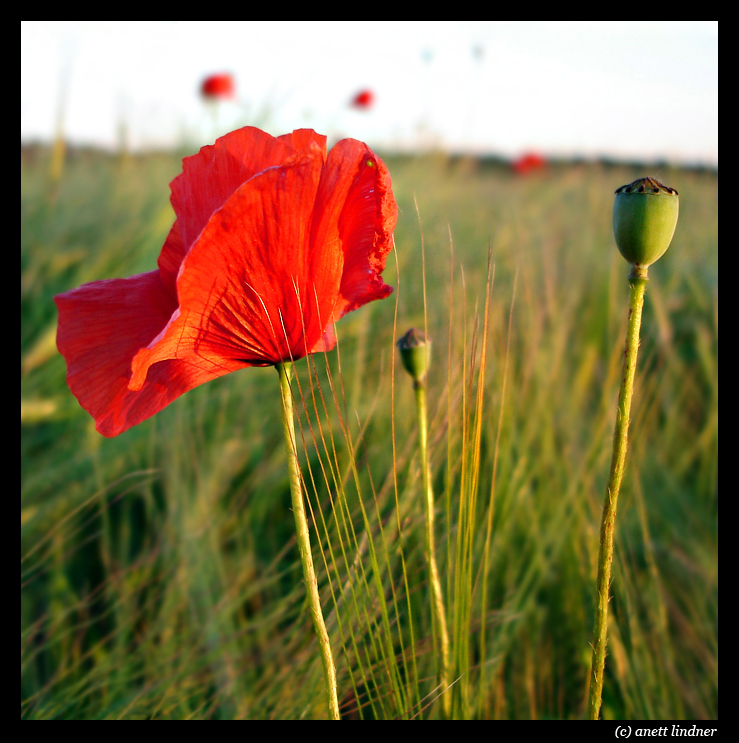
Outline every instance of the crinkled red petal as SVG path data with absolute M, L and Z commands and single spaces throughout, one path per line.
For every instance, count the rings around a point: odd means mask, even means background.
M 268 168 L 281 165 L 312 142 L 317 144 L 325 150 L 325 138 L 309 130 L 299 130 L 283 137 L 274 137 L 254 127 L 245 127 L 219 138 L 214 144 L 201 148 L 198 154 L 183 159 L 183 172 L 171 182 L 171 203 L 177 215 L 185 251 L 189 250 L 215 211 L 223 206 L 231 195 L 248 180 Z
M 190 360 L 165 362 L 150 370 L 145 387 L 139 392 L 131 392 L 128 387 L 131 376 L 131 361 L 136 352 L 150 341 L 167 323 L 177 306 L 163 284 L 158 271 L 125 278 L 94 282 L 55 297 L 59 315 L 57 337 L 57 345 L 68 366 L 67 383 L 80 404 L 95 419 L 97 430 L 105 436 L 115 436 L 155 414 L 179 396 L 198 385 L 240 367 L 234 366 L 195 364 Z
M 196 358 L 253 364 L 275 364 L 307 355 L 321 339 L 330 317 L 341 280 L 341 262 L 331 258 L 339 246 L 324 245 L 320 255 L 311 249 L 310 234 L 313 211 L 323 163 L 322 151 L 313 143 L 282 166 L 267 169 L 243 184 L 212 217 L 184 260 L 177 283 L 179 308 L 164 331 L 134 358 L 130 389 L 142 389 L 150 366 L 163 360 Z M 314 272 L 316 263 L 324 268 L 317 277 Z
M 390 177 L 386 167 L 364 143 L 351 139 L 345 139 L 336 144 L 329 152 L 316 201 L 312 238 L 314 244 L 336 244 L 340 246 L 343 264 L 339 295 L 330 320 L 334 321 L 347 313 L 371 301 L 387 297 L 393 289 L 385 284 L 380 275 L 385 268 L 387 255 L 392 248 L 392 235 L 397 219 L 397 206 L 392 194 Z M 317 274 L 324 270 L 324 266 L 318 261 L 314 267 Z

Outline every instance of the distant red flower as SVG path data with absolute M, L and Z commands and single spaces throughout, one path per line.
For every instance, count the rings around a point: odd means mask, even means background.
M 235 95 L 235 82 L 232 74 L 220 74 L 212 75 L 204 79 L 201 86 L 201 93 L 205 98 L 216 99 L 232 99 Z
M 398 212 L 386 166 L 363 142 L 343 139 L 327 153 L 325 136 L 304 129 L 276 138 L 249 126 L 221 138 L 183 161 L 183 172 L 171 182 L 171 202 L 177 217 L 161 251 L 157 270 L 128 278 L 97 281 L 56 296 L 59 315 L 57 344 L 68 365 L 67 384 L 82 406 L 94 417 L 99 433 L 113 437 L 160 411 L 180 395 L 205 382 L 244 367 L 272 365 L 334 347 L 333 323 L 346 313 L 393 292 L 381 279 Z
M 512 167 L 515 172 L 522 175 L 541 170 L 546 166 L 546 161 L 544 157 L 536 153 L 526 153 L 518 158 L 512 163 Z
M 356 108 L 363 109 L 367 109 L 371 108 L 375 101 L 375 94 L 370 90 L 366 89 L 357 93 L 351 101 L 351 105 Z

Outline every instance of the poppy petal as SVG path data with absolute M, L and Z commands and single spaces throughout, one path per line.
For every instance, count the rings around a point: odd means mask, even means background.
M 312 354 L 331 351 L 336 346 L 336 337 L 333 324 L 330 324 L 324 331 L 323 335 L 316 345 L 311 349 L 310 353 Z
M 326 151 L 327 136 L 318 134 L 314 130 L 308 129 L 300 129 L 277 138 L 291 146 L 296 152 L 300 152 L 312 143 L 317 144 L 322 150 L 324 162 L 326 158 Z
M 186 254 L 179 225 L 179 221 L 176 219 L 166 239 L 163 247 L 157 262 L 161 276 L 162 282 L 173 298 L 176 298 L 176 282 L 179 272 L 180 266 Z
M 335 145 L 329 153 L 323 172 L 315 209 L 317 217 L 313 225 L 312 240 L 318 256 L 313 263 L 317 283 L 328 262 L 335 260 L 334 252 L 324 246 L 340 246 L 342 258 L 342 274 L 338 299 L 329 320 L 333 322 L 345 314 L 370 301 L 387 297 L 393 290 L 382 281 L 380 274 L 385 269 L 386 258 L 392 247 L 392 233 L 397 220 L 397 206 L 392 194 L 389 174 L 385 165 L 364 143 L 346 138 Z
M 321 339 L 328 320 L 321 321 L 314 290 L 309 284 L 310 255 L 308 249 L 311 220 L 322 167 L 322 151 L 313 143 L 284 164 L 264 171 L 243 184 L 212 217 L 183 262 L 177 284 L 179 310 L 156 339 L 135 355 L 130 389 L 141 389 L 151 364 L 170 359 L 184 359 L 196 365 L 201 362 L 252 365 L 267 365 L 305 356 Z M 334 271 L 334 288 L 325 304 L 328 315 L 338 289 L 340 274 Z
M 186 215 L 185 222 L 189 230 L 183 239 L 180 220 L 176 220 L 162 250 L 158 263 L 165 285 L 174 292 L 179 267 L 194 239 L 200 232 L 212 213 L 223 205 L 230 195 L 247 180 L 268 167 L 281 164 L 292 154 L 301 151 L 313 143 L 319 145 L 325 161 L 327 137 L 309 129 L 301 129 L 275 138 L 256 128 L 247 127 L 228 134 L 218 139 L 214 145 L 202 147 L 199 154 L 183 159 L 183 172 L 172 183 L 172 202 L 175 209 Z
M 156 367 L 148 376 L 146 386 L 139 392 L 128 391 L 131 361 L 136 352 L 165 326 L 176 307 L 171 295 L 164 286 L 158 271 L 126 278 L 93 282 L 55 297 L 59 314 L 57 345 L 67 364 L 67 383 L 81 406 L 93 416 L 98 431 L 107 436 L 115 436 L 153 415 L 188 390 L 213 378 L 233 370 L 197 368 L 178 362 L 167 362 Z
M 295 152 L 290 139 L 276 138 L 254 127 L 245 127 L 221 137 L 212 145 L 202 147 L 198 153 L 183 160 L 183 172 L 171 182 L 171 202 L 179 221 L 184 246 L 187 251 L 191 247 L 214 212 L 222 207 L 235 190 L 246 181 L 265 169 L 285 163 Z

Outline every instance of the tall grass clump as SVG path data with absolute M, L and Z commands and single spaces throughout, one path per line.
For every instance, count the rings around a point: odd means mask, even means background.
M 536 177 L 519 178 L 495 163 L 430 156 L 386 158 L 400 210 L 393 251 L 383 278 L 398 292 L 341 320 L 336 351 L 296 361 L 292 383 L 295 437 L 320 599 L 336 666 L 339 709 L 343 719 L 584 719 L 587 715 L 600 519 L 616 415 L 629 287 L 610 229 L 613 188 L 642 174 L 628 165 L 556 164 Z M 24 719 L 308 719 L 328 716 L 323 677 L 296 544 L 282 426 L 275 412 L 275 372 L 257 368 L 220 378 L 187 394 L 156 416 L 114 439 L 103 439 L 67 391 L 63 361 L 54 349 L 54 295 L 95 278 L 123 276 L 152 267 L 173 219 L 166 188 L 181 163 L 169 153 L 132 157 L 125 164 L 101 153 L 69 152 L 55 201 L 48 200 L 48 152 L 22 153 L 21 354 L 21 714 Z M 650 271 L 649 301 L 644 308 L 627 466 L 622 483 L 615 544 L 601 717 L 608 719 L 715 719 L 717 715 L 717 177 L 715 173 L 665 168 L 655 174 L 681 191 L 680 227 L 670 249 Z M 441 688 L 427 556 L 424 475 L 414 394 L 394 345 L 409 327 L 423 328 L 433 340 L 433 363 L 426 374 L 428 481 L 434 493 L 435 554 L 449 635 L 449 679 Z

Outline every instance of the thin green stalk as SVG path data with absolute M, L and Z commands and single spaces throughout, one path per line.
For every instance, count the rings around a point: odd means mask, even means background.
M 425 379 L 414 381 L 419 433 L 419 443 L 423 480 L 424 500 L 426 515 L 426 531 L 425 540 L 431 592 L 431 601 L 435 627 L 439 642 L 441 654 L 441 665 L 439 671 L 439 683 L 443 696 L 443 712 L 448 719 L 451 715 L 451 695 L 446 692 L 450 683 L 450 645 L 440 577 L 435 555 L 434 500 L 428 457 L 428 447 L 427 400 Z
M 305 584 L 315 631 L 319 642 L 329 709 L 329 715 L 332 720 L 341 720 L 338 702 L 336 672 L 329 638 L 322 611 L 311 550 L 309 530 L 303 499 L 300 473 L 298 464 L 294 420 L 293 400 L 289 382 L 292 371 L 292 362 L 277 364 L 282 402 L 282 418 L 288 463 L 292 505 Z
M 597 720 L 600 714 L 606 651 L 609 594 L 618 496 L 625 467 L 631 404 L 633 393 L 643 306 L 647 282 L 647 268 L 635 269 L 629 276 L 630 290 L 629 317 L 621 383 L 619 392 L 617 416 L 614 432 L 612 458 L 604 502 L 601 525 L 597 583 L 597 601 L 595 617 L 592 664 L 589 699 L 589 720 Z

